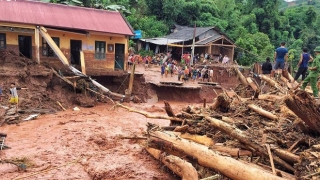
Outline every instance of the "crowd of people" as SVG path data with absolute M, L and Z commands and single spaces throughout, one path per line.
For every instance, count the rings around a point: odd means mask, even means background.
M 198 81 L 209 82 L 213 82 L 213 68 L 210 68 L 206 65 L 214 63 L 230 64 L 230 58 L 226 55 L 216 55 L 205 53 L 200 54 L 196 54 L 193 58 L 193 65 L 190 65 L 191 59 L 191 54 L 187 53 L 181 56 L 181 61 L 179 62 L 173 58 L 172 59 L 172 55 L 169 51 L 168 53 L 162 53 L 156 54 L 152 56 L 147 55 L 143 57 L 143 56 L 132 54 L 129 55 L 128 64 L 128 69 L 130 70 L 133 64 L 133 63 L 138 64 L 144 64 L 145 71 L 149 69 L 151 64 L 155 65 L 160 66 L 161 77 L 165 78 L 169 76 L 171 77 L 176 76 L 178 81 L 188 82 L 189 81 L 193 82 Z

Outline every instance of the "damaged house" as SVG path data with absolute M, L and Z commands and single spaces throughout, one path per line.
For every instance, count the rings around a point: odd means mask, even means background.
M 216 27 L 188 27 L 180 26 L 176 25 L 175 29 L 172 29 L 172 33 L 167 36 L 158 38 L 140 39 L 141 45 L 147 50 L 151 50 L 156 53 L 162 52 L 171 51 L 174 58 L 178 59 L 182 56 L 180 55 L 190 53 L 191 55 L 194 33 L 195 30 L 195 45 L 194 43 L 195 50 L 195 54 L 208 53 L 214 55 L 212 56 L 226 55 L 233 61 L 234 54 L 234 50 L 236 46 L 232 40 L 224 33 Z
M 64 5 L 30 1 L 0 1 L 0 49 L 6 49 L 14 52 L 22 56 L 36 60 L 39 63 L 47 63 L 54 67 L 61 66 L 62 64 L 57 55 L 39 31 L 43 30 L 49 35 L 69 62 L 68 63 L 89 76 L 111 75 L 119 73 L 123 73 L 126 68 L 125 64 L 128 54 L 128 38 L 134 34 L 131 27 L 122 15 L 118 12 L 94 9 Z

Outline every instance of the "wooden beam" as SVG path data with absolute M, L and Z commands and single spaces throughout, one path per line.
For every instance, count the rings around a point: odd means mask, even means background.
M 133 63 L 133 64 L 130 76 L 129 85 L 128 90 L 128 94 L 131 95 L 132 93 L 134 79 L 135 65 L 135 63 Z
M 184 45 L 172 44 L 168 44 L 168 46 L 175 47 L 184 47 Z
M 86 70 L 85 63 L 84 54 L 82 50 L 80 52 L 80 56 L 81 70 L 84 75 L 86 75 Z
M 35 52 L 37 63 L 40 64 L 40 42 L 39 31 L 36 27 L 35 30 Z
M 35 26 L 29 25 L 18 24 L 12 23 L 6 23 L 2 22 L 1 21 L 0 26 L 6 26 L 15 27 L 22 28 L 35 29 Z
M 42 26 L 41 25 L 39 31 L 41 35 L 44 38 L 48 44 L 52 49 L 64 65 L 70 66 L 69 65 L 69 63 L 67 59 L 60 49 L 56 44 L 48 33 L 46 29 Z
M 223 46 L 230 47 L 235 47 L 235 45 L 231 45 L 221 44 L 212 43 L 211 45 Z

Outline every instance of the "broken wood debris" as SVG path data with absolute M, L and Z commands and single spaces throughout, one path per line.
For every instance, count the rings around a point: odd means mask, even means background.
M 154 118 L 178 121 L 174 126 L 162 127 L 152 124 L 148 124 L 148 132 L 146 149 L 153 148 L 166 154 L 166 156 L 171 155 L 178 157 L 192 164 L 193 167 L 200 167 L 212 169 L 213 173 L 204 175 L 196 168 L 198 175 L 197 179 L 204 179 L 211 176 L 220 175 L 232 179 L 311 179 L 320 176 L 317 172 L 320 165 L 320 139 L 317 135 L 318 131 L 313 127 L 311 127 L 307 124 L 319 125 L 315 121 L 319 119 L 317 106 L 311 97 L 303 98 L 310 95 L 306 92 L 302 93 L 298 91 L 285 95 L 278 91 L 279 95 L 271 94 L 264 94 L 255 99 L 246 99 L 241 101 L 236 104 L 234 101 L 239 99 L 235 96 L 228 96 L 226 92 L 219 94 L 214 103 L 205 108 L 202 104 L 197 106 L 192 105 L 182 108 L 181 112 L 177 114 L 173 113 L 172 108 L 168 102 L 164 102 L 169 116 L 154 115 L 119 104 L 118 106 L 143 115 L 148 118 Z M 306 117 L 301 114 L 297 113 L 298 107 L 305 110 L 310 107 L 309 113 L 314 113 Z M 295 124 L 298 119 L 307 125 L 303 127 L 309 131 L 301 131 L 300 127 Z M 182 177 L 187 174 L 176 174 Z M 294 102 L 292 99 L 301 101 Z

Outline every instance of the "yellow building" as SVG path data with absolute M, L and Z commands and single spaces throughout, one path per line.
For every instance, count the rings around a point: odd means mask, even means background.
M 37 27 L 42 26 L 46 28 L 48 33 L 67 58 L 71 64 L 80 70 L 81 63 L 80 58 L 80 50 L 84 53 L 86 72 L 87 75 L 108 75 L 126 70 L 126 62 L 128 55 L 128 47 L 129 37 L 134 34 L 131 27 L 122 15 L 118 12 L 71 6 L 29 1 L 0 1 L 0 49 L 4 49 L 11 50 L 20 55 L 36 60 L 40 63 L 48 63 L 56 69 L 63 65 L 48 44 L 40 35 Z

